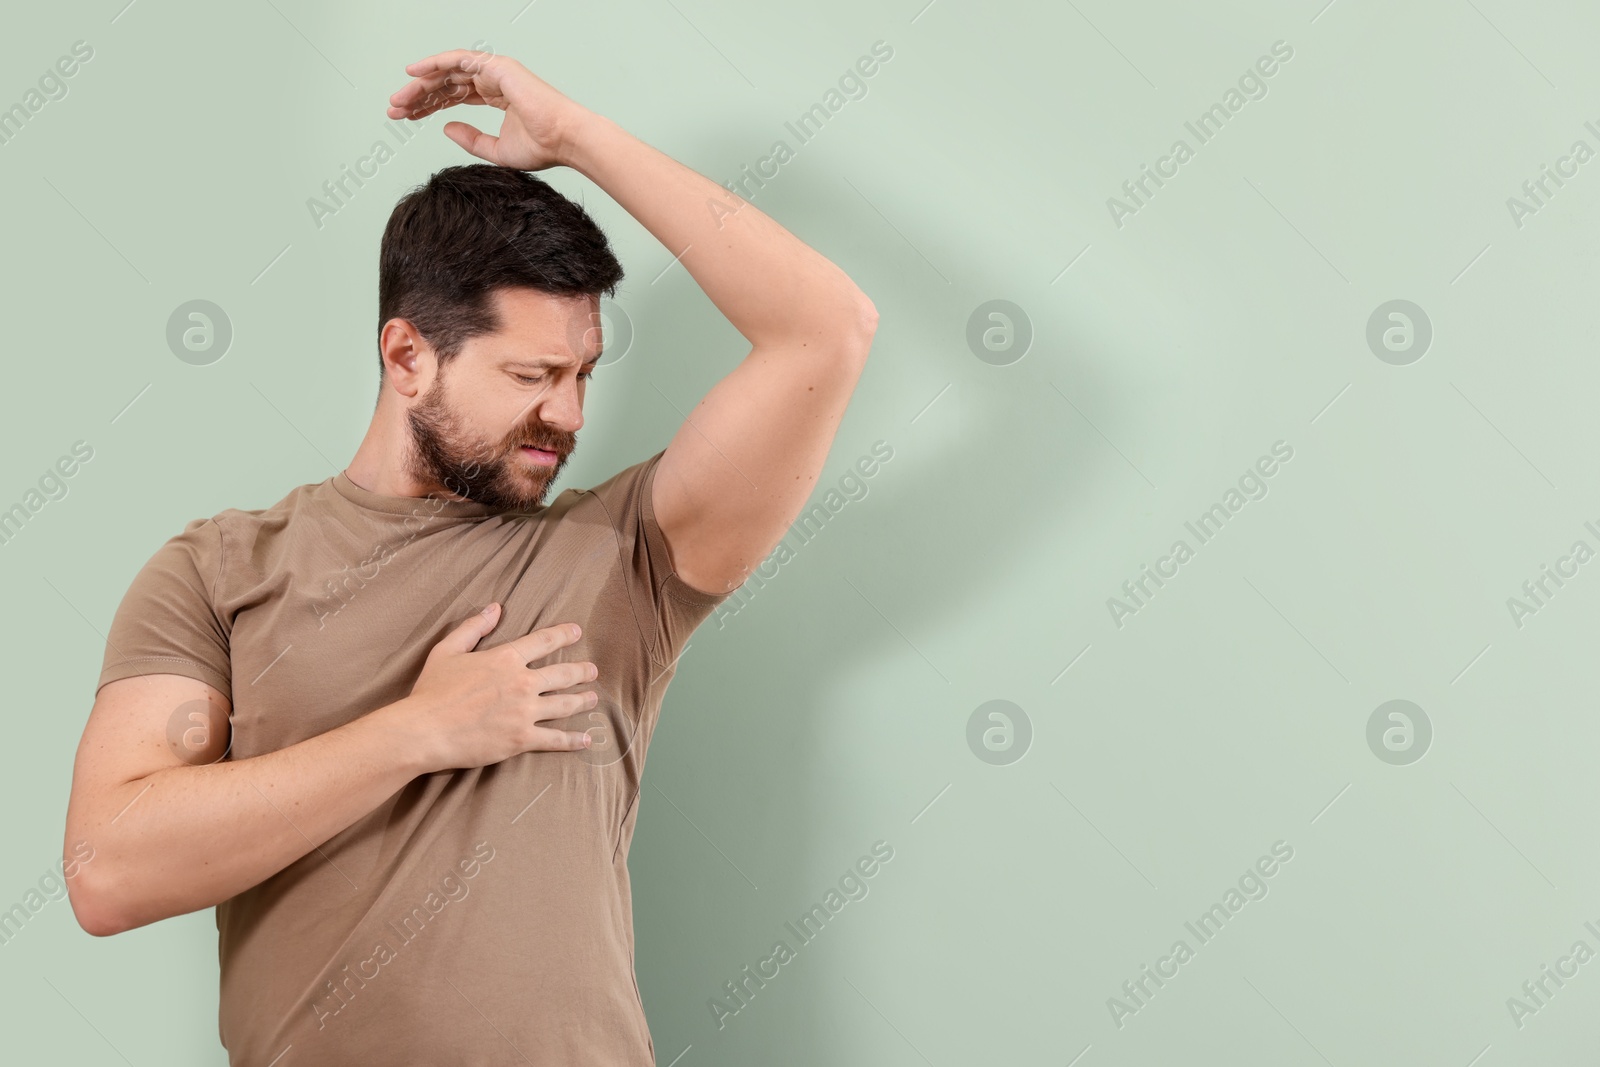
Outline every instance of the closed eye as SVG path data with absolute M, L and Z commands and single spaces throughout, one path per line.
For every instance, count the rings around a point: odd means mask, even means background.
M 544 380 L 544 376 L 530 376 L 513 373 L 513 377 L 523 384 L 536 384 Z M 577 378 L 584 379 L 591 379 L 594 375 L 594 370 L 584 372 L 580 372 Z

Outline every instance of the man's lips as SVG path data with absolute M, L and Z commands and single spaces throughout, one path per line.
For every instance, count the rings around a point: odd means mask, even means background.
M 537 462 L 554 463 L 559 459 L 560 454 L 554 450 L 544 449 L 524 444 L 519 447 L 519 451 Z

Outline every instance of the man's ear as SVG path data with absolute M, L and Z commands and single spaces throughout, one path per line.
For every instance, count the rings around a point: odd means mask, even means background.
M 380 351 L 384 366 L 384 378 L 386 385 L 407 398 L 414 397 L 425 391 L 428 382 L 437 369 L 436 358 L 431 348 L 412 324 L 404 318 L 394 318 L 385 323 L 380 335 Z

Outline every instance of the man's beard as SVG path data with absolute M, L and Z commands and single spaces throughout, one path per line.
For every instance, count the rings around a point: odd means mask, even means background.
M 444 375 L 439 376 L 426 396 L 407 413 L 413 445 L 405 463 L 409 475 L 432 490 L 443 490 L 463 498 L 501 510 L 525 512 L 541 508 L 545 494 L 575 448 L 575 434 L 541 426 L 518 425 L 507 437 L 494 443 L 473 438 L 460 429 L 460 420 L 444 399 Z M 522 457 L 519 446 L 527 445 L 557 454 L 558 459 L 553 466 L 537 466 Z

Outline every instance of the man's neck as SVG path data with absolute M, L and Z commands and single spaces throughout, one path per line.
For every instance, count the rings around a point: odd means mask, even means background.
M 375 414 L 361 443 L 344 473 L 358 487 L 378 495 L 420 498 L 433 493 L 447 499 L 461 500 L 465 498 L 422 485 L 408 471 L 403 460 L 410 442 L 397 420 L 382 410 Z

